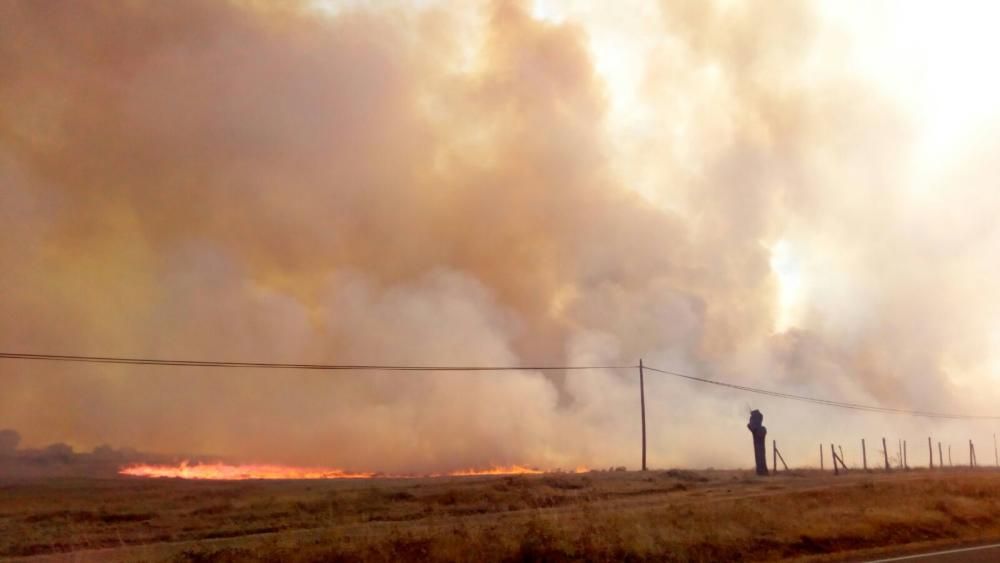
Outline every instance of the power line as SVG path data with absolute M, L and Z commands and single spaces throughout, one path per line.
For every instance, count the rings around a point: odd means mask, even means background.
M 337 371 L 514 371 L 565 371 L 611 369 L 636 369 L 637 365 L 517 366 L 428 366 L 361 364 L 308 364 L 286 363 L 246 362 L 184 360 L 120 357 L 13 353 L 0 352 L 0 359 L 16 359 L 84 363 L 140 365 L 183 367 L 236 368 L 267 369 L 287 369 Z
M 326 371 L 390 371 L 411 372 L 434 371 L 470 372 L 529 371 L 574 371 L 608 369 L 637 369 L 639 365 L 571 365 L 499 366 L 428 366 L 361 364 L 318 364 L 181 360 L 146 358 L 42 354 L 0 352 L 0 359 L 11 359 L 65 362 L 183 367 L 319 370 Z M 788 393 L 699 377 L 674 371 L 644 365 L 645 370 L 697 382 L 768 396 L 845 409 L 887 414 L 896 414 L 931 418 L 965 420 L 999 420 L 1000 416 L 982 415 L 970 415 L 903 409 L 833 400 Z
M 907 415 L 931 418 L 955 419 L 999 420 L 1000 416 L 982 415 L 969 415 L 902 409 L 832 400 L 793 394 L 741 385 L 718 380 L 709 379 L 657 368 L 646 365 L 644 369 L 697 382 L 704 383 L 774 397 L 800 401 L 827 406 L 878 413 Z

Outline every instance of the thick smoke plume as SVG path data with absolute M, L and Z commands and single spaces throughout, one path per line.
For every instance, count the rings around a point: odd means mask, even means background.
M 695 374 L 842 399 L 932 410 L 988 411 L 993 395 L 979 388 L 988 382 L 996 331 L 997 199 L 979 162 L 996 153 L 995 145 L 940 176 L 940 189 L 912 175 L 913 117 L 873 82 L 850 72 L 851 44 L 807 3 L 663 2 L 642 25 L 655 40 L 641 49 L 633 101 L 624 107 L 601 63 L 587 20 L 546 20 L 525 3 L 363 7 L 253 2 L 62 2 L 41 0 L 0 3 L 0 348 L 7 351 L 282 362 L 455 364 L 645 363 Z M 234 372 L 0 362 L 0 427 L 18 428 L 29 446 L 62 440 L 83 449 L 103 443 L 130 444 L 146 451 L 211 453 L 253 460 L 393 471 L 435 471 L 503 462 L 558 467 L 638 464 L 638 390 L 635 370 L 567 374 Z M 833 419 L 846 442 L 867 433 L 944 432 L 938 427 L 764 400 L 649 376 L 648 395 L 652 464 L 749 464 L 749 438 L 743 428 L 749 404 L 764 411 L 770 431 L 809 457 Z M 777 251 L 793 253 L 804 297 L 789 309 L 774 261 Z

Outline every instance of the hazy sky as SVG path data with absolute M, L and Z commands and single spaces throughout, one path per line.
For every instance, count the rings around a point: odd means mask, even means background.
M 988 2 L 705 1 L 317 2 L 113 2 L 100 4 L 27 0 L 0 3 L 0 347 L 3 351 L 276 362 L 463 364 L 646 364 L 795 393 L 904 408 L 982 414 L 1000 413 L 994 388 L 1000 363 L 998 189 L 1000 76 L 993 69 L 1000 38 L 993 28 L 1000 9 Z M 104 442 L 166 452 L 216 453 L 256 461 L 335 465 L 355 470 L 434 471 L 496 462 L 550 467 L 638 465 L 637 373 L 378 374 L 208 371 L 1 361 L 0 426 L 19 429 L 30 446 L 61 440 L 85 449 Z M 749 465 L 748 408 L 759 408 L 790 462 L 812 462 L 819 441 L 854 445 L 862 436 L 990 440 L 992 426 L 860 414 L 814 407 L 652 376 L 647 383 L 651 465 Z

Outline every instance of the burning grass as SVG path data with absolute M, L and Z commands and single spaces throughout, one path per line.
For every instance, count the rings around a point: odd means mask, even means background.
M 288 481 L 221 481 L 150 479 L 0 481 L 0 557 L 105 548 L 92 554 L 96 560 L 211 561 L 450 560 L 475 558 L 481 560 L 674 560 L 678 561 L 808 559 L 835 551 L 854 558 L 875 549 L 917 542 L 951 542 L 1000 537 L 1000 472 L 986 471 L 911 472 L 891 475 L 855 473 L 837 478 L 811 471 L 760 479 L 743 472 L 604 472 L 450 478 Z
M 493 466 L 486 468 L 468 468 L 440 474 L 426 475 L 393 475 L 371 472 L 353 472 L 335 468 L 314 467 L 310 468 L 280 465 L 256 464 L 235 465 L 220 463 L 200 463 L 190 464 L 186 461 L 175 465 L 133 464 L 119 470 L 120 475 L 135 477 L 230 481 L 243 480 L 305 480 L 390 478 L 455 477 L 521 475 L 552 473 L 562 473 L 562 470 L 546 471 L 536 468 L 518 465 Z M 589 471 L 586 467 L 577 467 L 572 473 L 583 473 Z
M 313 479 L 362 479 L 374 477 L 375 473 L 358 473 L 328 468 L 308 468 L 278 465 L 232 465 L 220 463 L 208 463 L 190 464 L 183 462 L 177 465 L 161 465 L 139 464 L 127 466 L 119 471 L 121 475 L 138 477 L 161 478 L 174 478 L 204 480 L 246 480 L 257 479 L 290 480 Z

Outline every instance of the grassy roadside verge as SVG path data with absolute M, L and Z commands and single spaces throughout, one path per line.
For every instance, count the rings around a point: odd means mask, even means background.
M 194 483 L 179 481 L 112 480 L 0 482 L 0 557 L 14 557 L 101 548 L 93 560 L 264 561 L 456 560 L 473 558 L 486 561 L 653 560 L 691 561 L 812 559 L 831 560 L 868 553 L 882 553 L 912 543 L 930 546 L 1000 537 L 1000 472 L 957 470 L 940 472 L 917 471 L 889 474 L 856 472 L 837 478 L 811 470 L 762 479 L 739 471 L 670 471 L 395 481 Z

